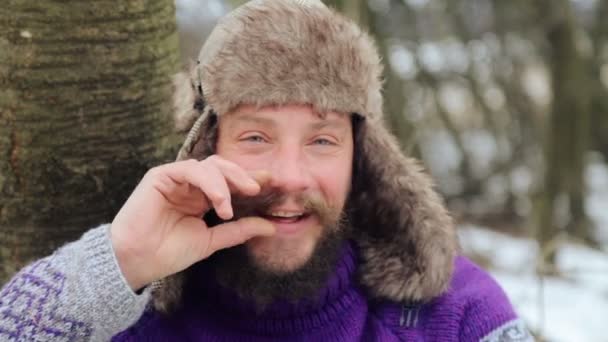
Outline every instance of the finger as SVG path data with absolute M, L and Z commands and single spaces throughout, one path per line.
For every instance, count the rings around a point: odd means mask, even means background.
M 273 224 L 268 221 L 261 218 L 253 217 L 249 217 L 234 221 L 228 222 L 214 227 L 208 230 L 210 234 L 209 241 L 209 245 L 203 257 L 206 257 L 221 249 L 227 248 L 241 244 L 254 237 L 259 236 L 270 236 L 274 234 L 276 230 Z
M 241 167 L 235 163 L 217 156 L 213 156 L 207 159 L 216 164 L 234 190 L 250 196 L 256 195 L 261 189 L 260 184 L 247 172 Z
M 222 173 L 217 166 L 212 163 L 200 163 L 198 169 L 199 170 L 190 170 L 188 171 L 195 174 L 191 175 L 192 179 L 198 180 L 198 184 L 203 192 L 211 202 L 213 207 L 220 218 L 227 220 L 231 219 L 233 216 L 233 211 L 231 201 L 231 195 L 229 187 L 224 175 Z
M 262 187 L 271 180 L 271 174 L 269 171 L 265 170 L 257 170 L 255 171 L 251 171 L 250 174 L 252 178 L 254 178 L 257 183 Z
M 165 196 L 165 198 L 174 208 L 190 215 L 205 211 L 209 206 L 208 199 L 199 187 L 185 182 L 184 183 L 178 184 L 172 187 L 173 190 L 169 196 Z
M 194 160 L 188 160 L 166 165 L 162 171 L 176 183 L 187 183 L 197 187 L 202 191 L 207 199 L 208 199 L 220 218 L 227 220 L 232 218 L 233 214 L 230 191 L 225 178 L 215 164 L 206 161 L 201 162 Z

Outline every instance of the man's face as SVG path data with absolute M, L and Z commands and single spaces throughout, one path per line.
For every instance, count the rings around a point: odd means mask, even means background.
M 216 150 L 218 155 L 239 165 L 246 170 L 251 172 L 264 170 L 270 173 L 270 181 L 264 186 L 281 192 L 285 198 L 274 204 L 262 215 L 277 227 L 276 235 L 269 237 L 258 237 L 247 241 L 246 247 L 256 266 L 274 273 L 287 273 L 297 270 L 309 260 L 318 242 L 330 232 L 326 230 L 336 226 L 324 224 L 328 217 L 338 218 L 345 204 L 351 182 L 353 154 L 353 135 L 351 121 L 348 115 L 331 112 L 321 116 L 314 112 L 310 106 L 298 105 L 256 108 L 242 105 L 232 112 L 221 116 L 219 123 L 219 134 Z M 310 210 L 320 205 L 325 206 L 325 215 L 319 215 L 317 210 Z

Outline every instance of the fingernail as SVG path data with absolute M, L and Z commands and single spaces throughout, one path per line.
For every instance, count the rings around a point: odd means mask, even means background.
M 224 219 L 229 220 L 227 219 L 232 219 L 234 215 L 232 208 L 229 201 L 225 201 L 222 205 L 222 211 L 225 215 Z
M 249 179 L 248 182 L 251 187 L 260 188 L 260 184 L 253 179 Z

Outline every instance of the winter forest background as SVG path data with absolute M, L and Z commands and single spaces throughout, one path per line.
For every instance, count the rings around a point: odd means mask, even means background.
M 407 153 L 421 157 L 458 222 L 463 250 L 495 275 L 540 341 L 608 341 L 605 325 L 608 319 L 608 38 L 608 0 L 334 0 L 325 2 L 347 14 L 374 35 L 386 63 L 385 88 L 387 122 Z M 219 16 L 242 1 L 200 0 L 64 1 L 48 0 L 28 1 L 10 0 L 0 8 L 0 285 L 28 261 L 45 255 L 95 225 L 110 221 L 149 166 L 173 160 L 182 138 L 171 124 L 170 76 L 196 59 L 197 52 Z

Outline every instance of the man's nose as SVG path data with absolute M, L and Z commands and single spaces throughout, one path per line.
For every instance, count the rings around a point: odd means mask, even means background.
M 298 148 L 288 148 L 282 148 L 273 161 L 271 167 L 271 186 L 279 188 L 287 192 L 302 192 L 310 188 L 312 180 L 309 167 L 304 159 L 302 154 Z

